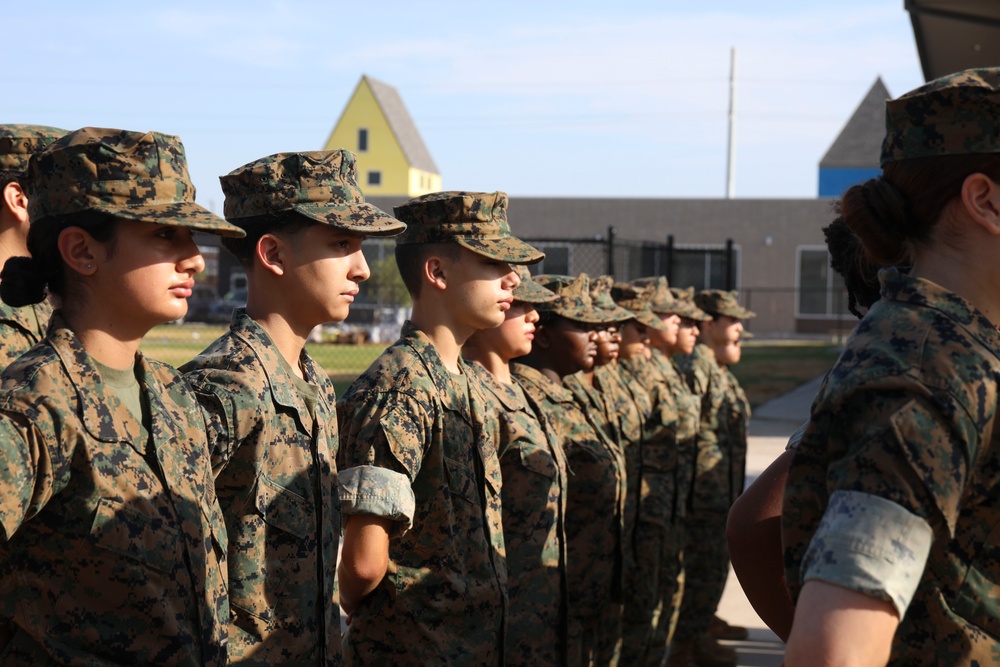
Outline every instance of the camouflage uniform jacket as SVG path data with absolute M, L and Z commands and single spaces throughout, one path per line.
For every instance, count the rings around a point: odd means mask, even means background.
M 501 509 L 501 473 L 494 439 L 497 418 L 477 378 L 460 359 L 461 377 L 449 373 L 429 339 L 408 321 L 398 339 L 353 383 L 338 404 L 341 444 L 338 458 L 344 514 L 385 514 L 386 498 L 412 493 L 415 503 L 411 529 L 405 531 L 405 520 L 391 537 L 389 574 L 359 605 L 344 640 L 345 664 L 407 665 L 458 664 L 501 665 L 507 598 L 507 583 Z
M 480 375 L 498 416 L 499 432 L 497 438 L 503 485 L 501 494 L 509 589 L 509 617 L 506 634 L 505 665 L 564 666 L 566 661 L 564 641 L 566 636 L 566 547 L 565 526 L 568 470 L 564 453 L 547 415 L 534 407 L 518 384 L 503 385 L 478 364 L 470 364 Z
M 235 311 L 230 330 L 182 368 L 205 412 L 217 492 L 229 535 L 230 598 L 234 616 L 230 628 L 229 660 L 245 664 L 336 665 L 341 663 L 339 612 L 334 581 L 341 520 L 335 461 L 338 444 L 334 389 L 326 373 L 304 351 L 299 361 L 305 380 L 319 389 L 313 414 L 297 391 L 291 371 L 265 330 L 241 309 Z
M 568 485 L 566 528 L 568 551 L 568 582 L 569 612 L 571 616 L 584 617 L 599 615 L 607 603 L 620 601 L 623 566 L 623 529 L 625 494 L 625 463 L 616 446 L 606 437 L 589 410 L 582 409 L 571 391 L 551 380 L 536 369 L 520 364 L 512 364 L 512 373 L 527 395 L 552 421 L 565 452 L 570 470 Z
M 193 393 L 174 368 L 136 355 L 137 378 L 150 410 L 150 436 L 145 443 L 132 440 L 142 427 L 117 397 L 101 390 L 101 380 L 85 349 L 56 313 L 46 338 L 4 371 L 0 395 L 0 519 L 6 539 L 0 552 L 0 664 L 87 664 L 225 665 L 226 661 L 226 629 L 230 613 L 227 593 L 226 533 L 212 478 L 204 424 Z
M 801 589 L 803 558 L 833 493 L 854 492 L 889 501 L 928 523 L 932 538 L 924 569 L 911 551 L 895 548 L 870 549 L 880 536 L 867 531 L 854 553 L 876 554 L 890 573 L 874 580 L 892 579 L 892 571 L 916 568 L 922 575 L 894 638 L 889 665 L 991 665 L 1000 659 L 1000 457 L 1000 426 L 997 415 L 1000 335 L 993 324 L 961 298 L 929 282 L 891 271 L 882 274 L 882 296 L 858 326 L 813 403 L 811 419 L 793 459 L 785 491 L 782 524 L 787 581 L 795 600 Z M 845 544 L 836 545 L 844 561 L 859 562 Z M 849 533 L 851 524 L 864 523 L 863 515 L 843 516 Z M 862 585 L 856 587 L 859 592 L 884 597 Z
M 740 463 L 745 460 L 745 434 L 742 442 L 737 441 L 738 434 L 746 432 L 745 427 L 738 428 L 734 416 L 737 412 L 732 406 L 735 394 L 723 369 L 717 363 L 713 352 L 707 345 L 699 343 L 692 354 L 678 356 L 678 367 L 692 392 L 698 395 L 701 403 L 698 431 L 695 442 L 696 475 L 691 495 L 690 510 L 726 512 L 742 491 L 743 467 Z
M 8 366 L 29 348 L 43 338 L 52 312 L 49 302 L 45 300 L 38 304 L 17 308 L 13 308 L 0 301 L 0 372 Z

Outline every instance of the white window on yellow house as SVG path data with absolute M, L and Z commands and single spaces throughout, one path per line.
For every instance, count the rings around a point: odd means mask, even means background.
M 357 152 L 367 152 L 368 148 L 368 130 L 365 128 L 359 128 L 358 133 Z

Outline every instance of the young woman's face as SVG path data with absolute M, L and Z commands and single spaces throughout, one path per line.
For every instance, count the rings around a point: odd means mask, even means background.
M 597 346 L 597 354 L 595 361 L 595 366 L 602 366 L 607 364 L 618 358 L 621 339 L 617 324 L 600 325 L 596 330 Z
M 695 347 L 699 333 L 698 321 L 685 317 L 680 318 L 677 339 L 677 344 L 667 349 L 668 354 L 691 354 Z
M 533 305 L 516 300 L 505 314 L 505 320 L 499 327 L 477 331 L 470 339 L 477 349 L 494 352 L 502 361 L 507 362 L 530 353 L 539 316 Z
M 635 320 L 629 320 L 622 325 L 621 334 L 620 359 L 628 359 L 645 356 L 648 347 L 650 343 L 648 328 L 643 324 Z
M 95 259 L 96 267 L 89 284 L 93 287 L 86 307 L 100 309 L 100 316 L 124 336 L 141 336 L 152 327 L 184 316 L 187 311 L 187 299 L 192 293 L 195 275 L 205 269 L 205 263 L 195 242 L 190 228 L 136 221 L 119 221 L 114 239 L 98 245 L 103 250 Z
M 347 317 L 360 283 L 368 279 L 370 271 L 362 251 L 363 236 L 323 224 L 315 224 L 284 238 L 285 257 L 283 262 L 285 291 L 288 297 L 286 314 L 302 328 L 310 329 L 318 324 L 343 321 Z
M 549 353 L 554 369 L 561 377 L 580 371 L 588 371 L 593 369 L 597 353 L 597 333 L 591 325 L 580 323 L 563 317 L 559 317 L 544 326 L 549 346 Z
M 663 323 L 666 329 L 662 330 L 657 330 L 651 329 L 648 331 L 651 345 L 658 348 L 670 348 L 676 345 L 679 329 L 680 317 L 675 314 L 663 314 L 657 313 L 657 315 Z
M 716 360 L 720 365 L 727 366 L 738 363 L 741 358 L 741 343 L 740 339 L 743 328 L 742 321 L 732 317 L 718 314 L 715 319 L 704 322 L 701 326 L 701 340 L 708 344 L 715 354 Z

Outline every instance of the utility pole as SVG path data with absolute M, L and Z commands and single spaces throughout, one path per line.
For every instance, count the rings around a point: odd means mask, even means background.
M 728 140 L 727 165 L 726 188 L 726 199 L 733 199 L 735 192 L 734 180 L 735 160 L 735 104 L 736 82 L 736 47 L 731 47 L 731 64 L 729 84 Z

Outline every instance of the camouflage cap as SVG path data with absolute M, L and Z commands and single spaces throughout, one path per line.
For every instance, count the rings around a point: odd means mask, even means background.
M 87 127 L 74 131 L 49 145 L 30 159 L 28 175 L 28 208 L 31 219 L 36 222 L 47 217 L 89 211 L 99 211 L 121 219 L 187 227 L 225 236 L 243 237 L 244 232 L 194 202 L 195 190 L 189 176 L 183 145 L 177 137 L 154 132 L 141 133 L 122 130 Z
M 526 267 L 522 265 L 518 265 L 513 268 L 521 280 L 518 286 L 514 289 L 513 294 L 514 300 L 535 305 L 547 303 L 555 300 L 559 298 L 557 294 L 535 282 Z
M 1000 152 L 1000 67 L 989 67 L 958 72 L 932 81 L 886 104 L 886 133 L 882 146 L 880 166 L 899 160 L 922 157 L 959 154 Z
M 612 288 L 611 295 L 615 302 L 632 313 L 637 321 L 646 326 L 656 330 L 665 330 L 666 326 L 660 317 L 650 310 L 650 299 L 654 289 L 647 287 L 636 287 L 627 283 L 615 283 Z
M 532 277 L 536 283 L 557 294 L 558 299 L 535 306 L 539 312 L 549 312 L 579 323 L 594 324 L 607 324 L 617 321 L 608 315 L 607 311 L 595 307 L 591 299 L 589 275 L 581 274 L 575 278 L 563 275 L 544 274 Z
M 356 179 L 356 156 L 348 150 L 334 150 L 276 154 L 253 161 L 219 178 L 225 197 L 224 214 L 227 220 L 236 221 L 245 218 L 293 211 L 318 222 L 358 233 L 375 236 L 397 235 L 405 229 L 405 225 L 366 201 Z
M 654 313 L 663 314 L 677 314 L 678 305 L 670 289 L 666 277 L 662 276 L 653 276 L 634 280 L 629 284 L 641 289 L 647 288 L 652 290 L 649 296 L 649 304 L 650 308 Z
M 671 288 L 671 293 L 675 300 L 676 306 L 674 311 L 677 315 L 698 321 L 707 321 L 713 319 L 710 315 L 699 308 L 694 301 L 694 288 L 690 287 L 685 289 Z
M 396 240 L 397 245 L 454 242 L 477 254 L 512 264 L 532 264 L 541 261 L 545 254 L 512 235 L 506 218 L 507 196 L 504 192 L 484 193 L 445 191 L 417 197 L 394 209 L 395 216 L 407 224 L 407 229 Z
M 614 283 L 614 277 L 607 275 L 602 275 L 591 282 L 590 292 L 592 302 L 595 308 L 600 308 L 608 311 L 608 317 L 614 317 L 614 322 L 624 322 L 635 318 L 635 315 L 630 311 L 616 304 L 611 295 L 612 287 Z
M 1 124 L 0 129 L 0 171 L 11 172 L 22 174 L 27 172 L 30 155 L 38 152 L 48 145 L 66 134 L 66 130 L 45 126 L 21 124 Z
M 703 290 L 694 297 L 695 303 L 699 308 L 714 317 L 721 315 L 743 320 L 755 317 L 755 313 L 740 306 L 738 302 L 738 295 L 736 291 L 711 290 Z

